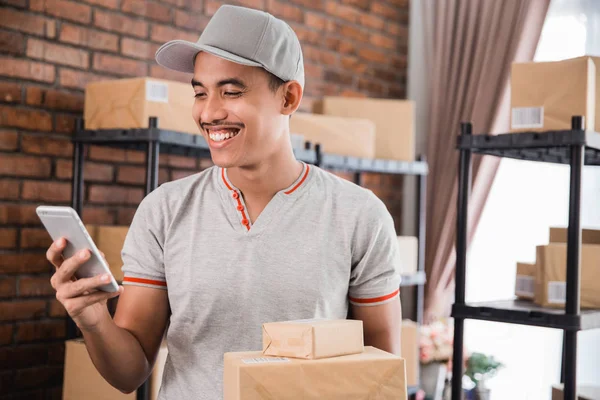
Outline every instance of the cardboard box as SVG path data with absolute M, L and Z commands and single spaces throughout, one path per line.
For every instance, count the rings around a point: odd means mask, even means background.
M 585 116 L 585 129 L 592 131 L 600 131 L 600 121 L 595 120 L 600 111 L 600 58 L 585 56 L 566 60 L 553 62 L 539 62 L 517 63 L 512 64 L 511 81 L 511 132 L 571 129 L 571 117 L 575 115 Z
M 136 400 L 136 392 L 125 394 L 121 392 L 109 384 L 96 369 L 89 355 L 85 345 L 82 339 L 66 340 L 64 374 L 63 393 L 62 400 L 114 400 L 125 399 Z M 168 352 L 165 342 L 160 349 L 155 363 L 155 367 L 149 379 L 150 385 L 151 400 L 157 399 L 162 379 L 162 375 Z
M 301 399 L 306 400 L 339 400 L 354 399 L 403 400 L 407 399 L 405 363 L 404 359 L 367 345 L 364 352 L 359 354 L 314 360 L 305 360 L 289 358 L 266 357 L 260 352 L 224 353 L 224 400 L 264 400 L 268 399 L 287 400 Z
M 520 299 L 529 300 L 533 300 L 535 291 L 536 265 L 535 263 L 526 263 L 518 262 L 517 265 L 516 272 L 515 295 Z
M 359 320 L 324 320 L 302 320 L 267 323 L 263 324 L 263 354 L 270 356 L 292 357 L 302 359 L 315 359 L 360 353 L 364 350 L 363 333 L 363 323 Z
M 561 227 L 551 227 L 549 234 L 549 243 L 567 243 L 568 232 L 567 228 Z M 600 230 L 590 229 L 581 229 L 581 244 L 600 244 Z
M 322 151 L 333 154 L 366 158 L 373 158 L 375 154 L 375 125 L 371 120 L 356 118 L 346 118 L 314 114 L 302 112 L 295 112 L 290 119 L 290 133 L 302 135 L 306 141 L 310 141 L 314 144 L 320 144 Z
M 401 328 L 401 356 L 405 359 L 406 377 L 407 377 L 406 381 L 408 386 L 415 386 L 419 385 L 419 368 L 420 362 L 419 355 L 418 326 L 416 322 L 409 320 L 403 320 Z
M 413 101 L 401 100 L 366 98 L 332 97 L 324 97 L 321 107 L 323 114 L 347 117 L 365 118 L 374 122 L 376 127 L 375 150 L 375 157 L 379 159 L 391 159 L 411 162 L 415 160 L 415 109 Z
M 534 302 L 539 305 L 547 307 L 564 308 L 566 299 L 566 269 L 567 245 L 563 243 L 551 243 L 544 246 L 537 246 L 536 280 Z M 584 244 L 581 248 L 581 268 L 580 303 L 582 308 L 600 308 L 600 245 L 590 244 Z
M 193 89 L 189 84 L 146 77 L 134 78 L 102 81 L 90 83 L 86 86 L 85 93 L 84 116 L 86 129 L 114 129 L 147 128 L 149 116 L 158 117 L 158 128 L 200 135 L 200 131 L 192 116 L 192 107 L 194 103 Z
M 124 275 L 122 270 L 123 262 L 121 257 L 121 253 L 129 227 L 123 226 L 113 226 L 95 225 L 87 224 L 86 228 L 92 239 L 100 251 L 104 253 L 112 273 L 117 281 L 118 282 L 122 282 Z
M 409 275 L 417 273 L 418 268 L 418 238 L 411 236 L 398 236 L 398 242 L 400 251 L 401 265 L 401 274 L 405 275 Z
M 600 386 L 578 386 L 577 392 L 577 400 L 600 400 Z M 552 400 L 564 400 L 563 385 L 561 384 L 552 386 Z

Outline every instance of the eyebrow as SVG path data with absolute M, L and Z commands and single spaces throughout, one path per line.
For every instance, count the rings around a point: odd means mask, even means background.
M 221 87 L 227 85 L 233 85 L 238 87 L 242 89 L 246 89 L 247 87 L 240 78 L 228 78 L 226 79 L 221 80 L 217 83 L 217 87 Z M 204 84 L 201 82 L 194 79 L 191 80 L 191 85 L 194 87 L 198 86 L 204 88 L 205 88 Z

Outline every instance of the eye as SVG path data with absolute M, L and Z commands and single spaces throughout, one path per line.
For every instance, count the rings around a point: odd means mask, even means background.
M 196 93 L 194 97 L 197 98 L 201 98 L 206 96 L 206 94 L 204 93 Z
M 238 97 L 243 93 L 241 92 L 225 92 L 224 95 L 230 97 Z

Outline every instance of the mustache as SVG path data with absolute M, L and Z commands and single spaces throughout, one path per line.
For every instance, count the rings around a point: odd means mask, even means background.
M 206 123 L 202 123 L 200 124 L 201 128 L 205 130 L 208 128 L 216 126 L 225 127 L 239 128 L 240 129 L 244 128 L 244 124 L 235 122 L 219 121 L 214 121 L 216 122 Z

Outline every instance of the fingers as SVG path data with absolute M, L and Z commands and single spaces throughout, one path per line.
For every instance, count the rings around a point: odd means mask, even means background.
M 63 251 L 66 246 L 66 242 L 65 238 L 60 238 L 52 243 L 52 244 L 47 251 L 46 257 L 56 268 L 60 267 L 63 261 L 62 254 Z
M 65 283 L 73 280 L 74 274 L 77 269 L 90 258 L 90 254 L 89 250 L 85 249 L 75 254 L 74 256 L 64 260 L 51 279 L 51 285 L 55 290 L 59 290 L 61 285 Z
M 57 298 L 60 300 L 64 300 L 85 295 L 97 291 L 98 288 L 105 285 L 110 282 L 110 275 L 106 274 L 96 276 L 89 278 L 79 279 L 61 287 L 57 293 Z
M 76 317 L 86 308 L 96 303 L 98 303 L 120 295 L 123 291 L 123 287 L 121 285 L 118 291 L 111 293 L 98 291 L 90 294 L 64 300 L 62 302 L 65 308 L 68 313 L 72 318 Z

